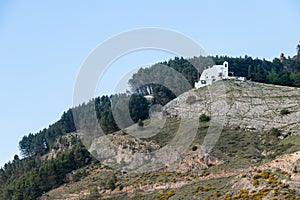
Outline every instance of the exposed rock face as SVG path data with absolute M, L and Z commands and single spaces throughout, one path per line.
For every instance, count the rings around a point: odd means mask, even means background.
M 151 160 L 151 152 L 159 149 L 159 145 L 152 141 L 149 142 L 141 140 L 132 136 L 124 134 L 120 132 L 101 137 L 95 138 L 92 144 L 90 145 L 89 150 L 95 158 L 107 165 L 115 168 L 119 168 L 129 170 L 136 170 Z
M 216 158 L 208 154 L 204 154 L 206 155 L 202 158 L 200 153 L 200 149 L 196 151 L 187 151 L 187 152 L 183 154 L 182 159 L 178 162 L 174 163 L 172 166 L 168 166 L 168 170 L 172 171 L 187 172 L 197 174 L 201 174 L 203 171 L 200 170 L 206 169 L 211 166 L 215 166 L 223 163 L 223 161 Z
M 298 159 L 293 165 L 292 172 L 295 173 L 300 173 L 300 159 Z
M 283 171 L 285 171 L 292 175 L 292 178 L 298 177 L 295 179 L 299 179 L 300 182 L 300 171 L 299 173 L 300 167 L 300 151 L 297 151 L 292 153 L 283 155 L 277 157 L 273 160 L 272 161 L 261 166 L 261 169 L 267 169 L 271 168 L 276 169 L 280 169 Z M 297 170 L 299 174 L 296 173 Z
M 282 130 L 283 134 L 300 135 L 300 91 L 298 88 L 278 86 L 251 82 L 227 81 L 218 81 L 210 86 L 189 91 L 181 95 L 177 98 L 167 104 L 164 108 L 164 115 L 168 117 L 191 118 L 197 118 L 204 113 L 211 116 L 212 120 L 217 122 L 221 119 L 224 125 L 244 129 L 249 131 L 264 130 L 269 130 L 274 127 Z M 288 113 L 281 114 L 282 109 L 287 109 Z M 189 101 L 194 98 L 194 101 Z
M 251 182 L 248 178 L 242 178 L 240 179 L 232 185 L 232 189 L 233 195 L 236 195 L 238 192 L 239 191 L 243 189 L 249 190 L 250 191 L 254 189 L 255 189 L 255 188 Z M 233 183 L 228 183 L 231 184 Z

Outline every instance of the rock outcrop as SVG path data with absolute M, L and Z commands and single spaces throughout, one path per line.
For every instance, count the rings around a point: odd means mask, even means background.
M 295 173 L 299 173 L 300 175 L 300 159 L 298 159 L 293 165 L 292 172 Z
M 226 81 L 218 81 L 210 86 L 189 91 L 179 96 L 164 107 L 164 115 L 168 117 L 189 118 L 197 119 L 203 113 L 212 117 L 212 121 L 218 122 L 221 121 L 223 125 L 244 129 L 250 131 L 267 131 L 273 128 L 280 129 L 283 135 L 300 135 L 300 89 L 291 87 L 278 86 L 259 83 L 228 80 Z M 286 112 L 281 112 L 285 110 Z

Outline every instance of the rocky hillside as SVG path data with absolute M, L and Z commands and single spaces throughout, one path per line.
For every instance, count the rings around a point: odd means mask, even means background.
M 43 195 L 41 199 L 45 200 L 52 199 L 140 199 L 168 199 L 172 200 L 179 199 L 276 199 L 300 199 L 300 139 L 299 135 L 300 95 L 300 90 L 288 87 L 281 87 L 250 82 L 222 81 L 207 88 L 195 89 L 183 94 L 169 103 L 163 108 L 162 115 L 152 114 L 157 118 L 144 121 L 144 126 L 135 125 L 109 135 L 104 138 L 109 139 L 111 148 L 105 149 L 101 137 L 92 140 L 88 148 L 94 152 L 91 154 L 108 156 L 108 160 L 91 164 L 69 174 L 66 184 Z M 180 133 L 185 139 L 191 135 L 195 121 L 197 121 L 197 128 L 191 144 L 180 154 L 163 154 L 170 150 L 174 139 Z M 208 131 L 216 122 L 222 125 L 221 133 L 213 149 L 208 153 L 203 154 L 203 145 Z M 191 119 L 189 127 L 180 125 L 184 119 Z M 210 117 L 206 120 L 198 120 L 201 113 Z M 144 166 L 141 171 L 133 170 L 137 166 Z M 156 162 L 159 155 L 163 155 L 159 159 L 167 162 Z M 170 165 L 169 160 L 175 160 Z M 151 163 L 156 165 L 146 165 Z
M 275 128 L 282 130 L 282 134 L 296 135 L 300 135 L 300 89 L 291 87 L 279 86 L 265 84 L 248 81 L 244 82 L 228 80 L 229 81 L 221 81 L 208 87 L 198 89 L 194 89 L 185 93 L 167 104 L 165 108 L 164 114 L 169 117 L 192 118 L 198 118 L 201 113 L 203 113 L 217 119 L 221 116 L 224 117 L 224 125 L 229 127 L 240 128 L 246 130 L 255 131 L 268 130 Z

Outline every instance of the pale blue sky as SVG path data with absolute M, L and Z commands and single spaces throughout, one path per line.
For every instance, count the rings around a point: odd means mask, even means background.
M 300 3 L 296 0 L 278 1 L 280 0 L 222 1 L 207 0 L 203 1 L 158 1 L 78 1 L 72 0 L 60 1 L 56 0 L 34 1 L 17 1 L 1 0 L 0 5 L 0 89 L 1 93 L 0 106 L 1 113 L 0 118 L 1 133 L 0 148 L 0 166 L 12 158 L 18 151 L 17 145 L 22 136 L 31 132 L 36 132 L 54 122 L 61 116 L 62 112 L 72 106 L 72 97 L 75 81 L 81 65 L 90 52 L 99 44 L 112 36 L 128 30 L 145 27 L 157 27 L 171 29 L 186 35 L 200 44 L 208 54 L 215 55 L 244 56 L 245 54 L 255 57 L 270 59 L 279 56 L 281 52 L 291 56 L 296 53 L 296 46 L 300 38 Z M 171 58 L 173 55 L 163 52 L 147 50 L 122 57 L 112 65 L 112 72 L 108 72 L 100 86 L 98 94 L 112 92 L 119 79 L 133 67 L 142 66 Z M 106 80 L 113 82 L 109 87 Z

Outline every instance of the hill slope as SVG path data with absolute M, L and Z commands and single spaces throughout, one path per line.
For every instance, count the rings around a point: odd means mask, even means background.
M 43 195 L 42 199 L 203 199 L 207 198 L 214 199 L 270 199 L 274 198 L 289 199 L 299 199 L 300 165 L 299 115 L 300 111 L 299 103 L 300 89 L 247 82 L 225 81 L 216 83 L 209 88 L 203 88 L 186 92 L 166 105 L 163 109 L 163 114 L 169 118 L 158 118 L 162 121 L 166 120 L 165 124 L 156 135 L 144 138 L 136 138 L 127 133 L 132 132 L 138 135 L 147 131 L 147 125 L 151 124 L 150 120 L 144 121 L 145 127 L 135 125 L 110 135 L 109 139 L 115 144 L 119 152 L 125 149 L 132 155 L 138 155 L 146 150 L 156 151 L 167 145 L 176 135 L 181 122 L 181 118 L 198 119 L 199 115 L 204 113 L 211 116 L 211 122 L 200 121 L 194 140 L 175 163 L 142 172 L 127 171 L 111 168 L 100 163 L 96 163 L 72 172 L 69 176 L 72 177 L 80 174 L 79 178 L 69 179 L 68 183 Z M 212 151 L 205 158 L 201 157 L 202 145 L 210 126 L 213 126 L 218 119 L 224 120 L 224 125 L 221 135 Z M 93 142 L 91 146 L 95 149 L 102 147 Z M 126 159 L 119 159 L 120 164 L 126 164 Z M 273 132 L 274 128 L 279 128 L 278 132 Z M 184 132 L 187 136 L 188 132 Z
M 165 113 L 167 117 L 193 118 L 198 117 L 202 112 L 213 117 L 223 115 L 225 116 L 225 125 L 231 127 L 239 128 L 249 130 L 267 131 L 273 128 L 277 128 L 282 130 L 284 134 L 300 135 L 300 89 L 291 87 L 271 85 L 253 82 L 242 82 L 229 80 L 219 82 L 208 87 L 195 90 L 195 89 L 185 93 L 169 103 L 165 107 Z

